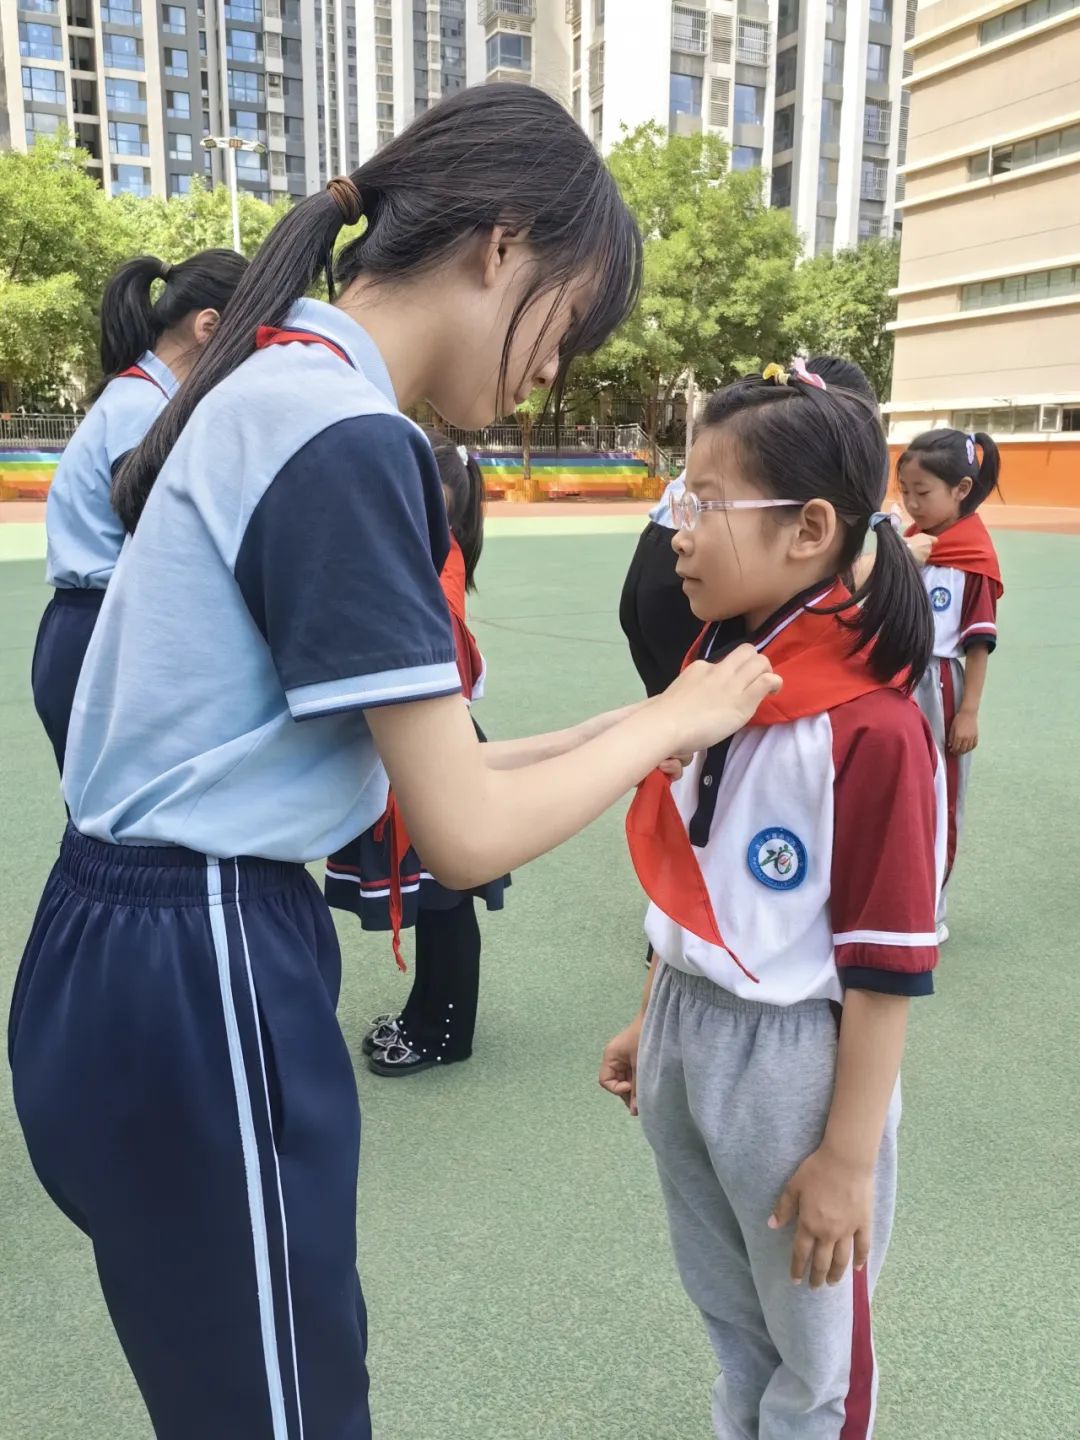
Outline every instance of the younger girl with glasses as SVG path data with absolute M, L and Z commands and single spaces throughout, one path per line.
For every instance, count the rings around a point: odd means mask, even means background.
M 685 493 L 675 501 L 677 571 L 703 632 L 696 654 L 714 662 L 742 637 L 768 656 L 784 685 L 737 734 L 699 754 L 673 787 L 655 771 L 641 786 L 627 822 L 632 858 L 651 901 L 646 928 L 655 953 L 642 1014 L 604 1051 L 600 1083 L 639 1114 L 656 1155 L 676 1258 L 687 1291 L 701 1310 L 722 1372 L 714 1389 L 713 1417 L 716 1436 L 863 1440 L 871 1434 L 876 1378 L 868 1308 L 889 1240 L 895 1201 L 899 1074 L 910 997 L 930 994 L 937 955 L 933 918 L 944 860 L 945 789 L 931 730 L 907 694 L 930 660 L 931 608 L 905 541 L 882 512 L 889 458 L 873 405 L 810 374 L 770 369 L 714 395 L 689 460 Z M 866 584 L 853 595 L 843 583 L 871 527 L 878 533 L 878 560 Z

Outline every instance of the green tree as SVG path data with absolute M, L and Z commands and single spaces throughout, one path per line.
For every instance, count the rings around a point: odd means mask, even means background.
M 95 306 L 110 272 L 133 248 L 134 238 L 126 216 L 111 205 L 87 169 L 88 154 L 75 148 L 61 135 L 39 138 L 29 153 L 0 153 L 0 405 L 9 406 L 25 397 L 54 398 L 66 385 L 93 367 L 98 335 Z
M 656 468 L 656 436 L 662 400 L 670 399 L 692 370 L 700 387 L 713 388 L 778 356 L 787 332 L 786 321 L 799 242 L 788 213 L 764 205 L 761 171 L 730 172 L 727 146 L 714 135 L 670 136 L 653 123 L 629 133 L 612 149 L 608 164 L 642 230 L 644 241 L 644 278 L 641 302 L 629 320 L 585 367 L 575 385 L 575 396 L 608 390 L 630 390 L 642 395 L 653 473 Z
M 802 264 L 796 272 L 789 319 L 790 349 L 813 354 L 838 354 L 861 365 L 881 400 L 885 400 L 890 393 L 894 345 L 892 332 L 885 327 L 896 316 L 896 301 L 889 293 L 897 285 L 899 266 L 899 244 L 896 240 L 870 241 L 854 249 L 823 253 Z
M 168 198 L 119 196 L 112 202 L 124 212 L 135 235 L 139 252 L 153 254 L 173 264 L 205 248 L 232 247 L 232 228 L 229 190 L 226 186 L 208 187 L 200 177 L 193 177 L 189 193 Z M 239 197 L 241 248 L 245 255 L 253 255 L 271 228 L 289 207 L 285 197 L 270 205 L 241 190 Z

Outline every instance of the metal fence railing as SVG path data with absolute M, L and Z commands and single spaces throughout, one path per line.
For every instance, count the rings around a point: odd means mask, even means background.
M 2 413 L 0 417 L 0 449 L 11 449 L 62 448 L 72 436 L 82 416 L 78 414 L 60 413 Z

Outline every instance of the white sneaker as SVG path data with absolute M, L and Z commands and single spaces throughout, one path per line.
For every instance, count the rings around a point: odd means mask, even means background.
M 943 921 L 936 927 L 936 939 L 938 946 L 943 945 L 949 938 L 950 933 L 947 925 Z

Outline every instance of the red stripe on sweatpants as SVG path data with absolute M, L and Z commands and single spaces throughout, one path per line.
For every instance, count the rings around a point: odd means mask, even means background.
M 872 1340 L 867 1268 L 853 1272 L 852 1286 L 853 1292 L 852 1355 L 849 1387 L 845 1407 L 845 1420 L 839 1440 L 866 1440 L 870 1433 L 873 1395 L 874 1361 Z
M 957 847 L 957 815 L 959 780 L 959 757 L 952 752 L 949 744 L 952 725 L 956 714 L 956 698 L 952 662 L 946 658 L 939 661 L 944 721 L 947 804 L 947 852 L 944 881 L 948 880 L 954 863 Z

